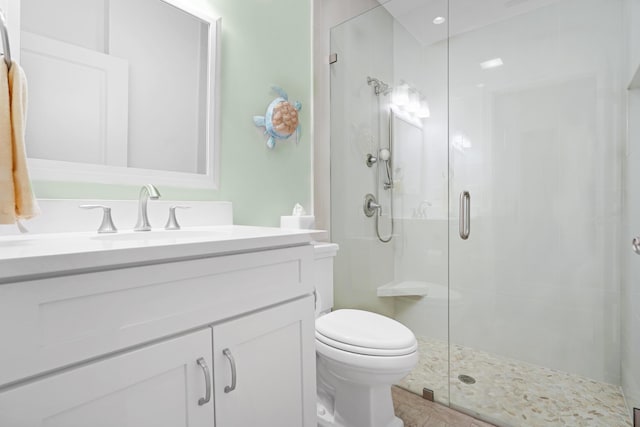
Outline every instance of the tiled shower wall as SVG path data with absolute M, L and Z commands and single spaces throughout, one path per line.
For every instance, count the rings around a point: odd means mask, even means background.
M 390 224 L 388 195 L 376 190 L 376 168 L 367 167 L 365 160 L 368 153 L 376 153 L 380 142 L 386 146 L 386 112 L 380 103 L 384 102 L 382 95 L 378 98 L 367 82 L 368 76 L 392 83 L 392 64 L 389 60 L 392 53 L 392 18 L 383 8 L 368 12 L 366 18 L 355 17 L 350 25 L 332 29 L 331 48 L 338 56 L 338 62 L 331 66 L 331 219 L 331 239 L 340 245 L 340 251 L 334 262 L 335 308 L 360 308 L 393 316 L 393 301 L 377 298 L 377 288 L 393 280 L 393 246 L 377 241 L 374 229 L 375 218 L 365 218 L 362 208 L 365 195 L 369 193 L 379 194 L 379 201 L 383 208 L 383 215 L 380 219 L 381 224 Z M 390 231 L 387 226 L 382 226 L 381 231 L 386 236 Z

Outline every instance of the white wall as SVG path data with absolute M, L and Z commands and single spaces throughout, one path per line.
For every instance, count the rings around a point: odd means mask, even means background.
M 622 250 L 623 268 L 621 296 L 621 383 L 629 409 L 640 408 L 640 257 L 630 251 L 629 241 L 635 236 L 640 236 L 640 167 L 640 98 L 640 88 L 628 91 L 628 138 L 625 163 L 624 184 L 625 188 L 624 201 L 624 223 L 621 246 Z M 640 67 L 640 0 L 626 0 L 625 5 L 625 14 L 627 18 L 628 56 L 628 69 L 625 83 L 629 81 Z

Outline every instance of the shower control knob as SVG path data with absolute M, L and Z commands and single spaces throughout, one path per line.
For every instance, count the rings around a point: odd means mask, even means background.
M 640 236 L 635 238 L 632 241 L 632 247 L 635 253 L 639 255 L 640 255 Z
M 378 160 L 379 159 L 371 154 L 367 154 L 366 163 L 366 164 L 368 167 L 372 167 Z
M 377 212 L 380 217 L 382 214 L 382 206 L 377 203 L 375 196 L 371 194 L 366 194 L 363 206 L 363 210 L 366 216 L 370 217 L 374 216 Z

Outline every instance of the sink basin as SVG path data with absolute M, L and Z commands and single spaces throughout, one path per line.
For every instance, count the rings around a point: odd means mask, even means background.
M 118 242 L 146 242 L 171 243 L 195 241 L 217 240 L 229 235 L 229 231 L 221 230 L 156 230 L 158 231 L 138 232 L 129 232 L 109 234 L 102 234 L 90 237 L 94 240 Z

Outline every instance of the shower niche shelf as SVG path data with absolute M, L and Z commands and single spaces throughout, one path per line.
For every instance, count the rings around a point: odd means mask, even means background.
M 407 296 L 428 296 L 429 283 L 420 281 L 410 281 L 393 282 L 383 285 L 377 288 L 377 296 L 382 297 Z

